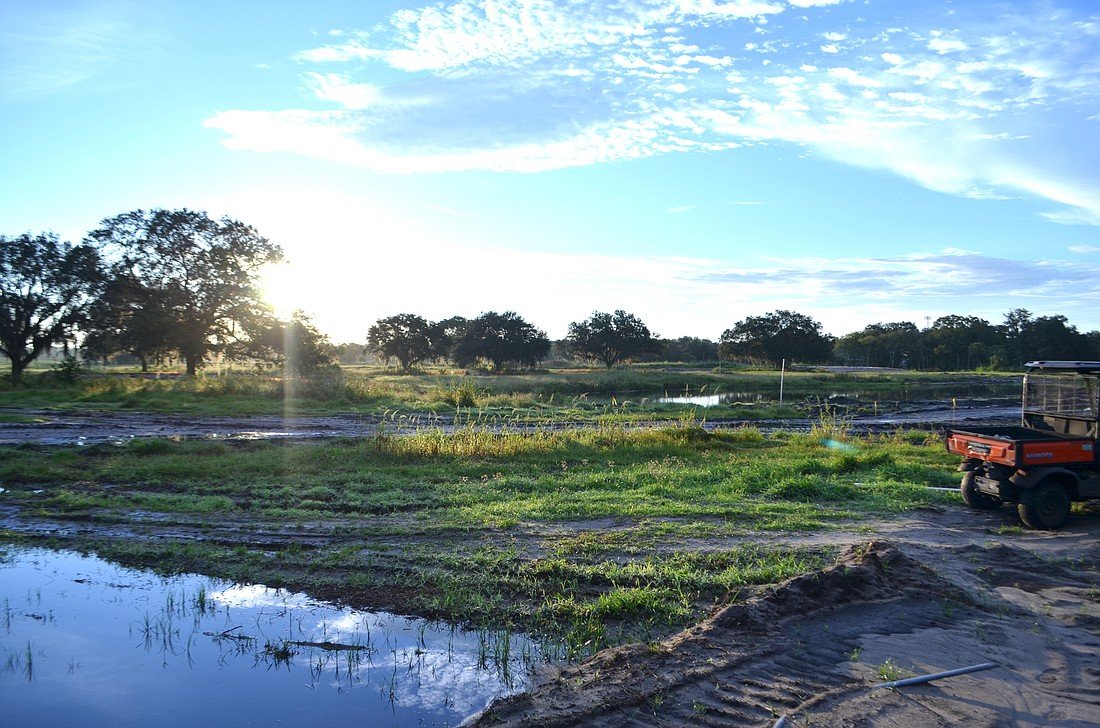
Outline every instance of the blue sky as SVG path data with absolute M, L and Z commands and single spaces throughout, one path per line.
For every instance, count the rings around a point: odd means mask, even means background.
M 456 2 L 207 2 L 3 0 L 0 11 L 0 234 L 50 230 L 76 241 L 105 217 L 140 207 L 192 207 L 245 220 L 285 247 L 290 261 L 270 282 L 277 304 L 305 308 L 336 340 L 363 340 L 371 321 L 396 312 L 416 312 L 430 318 L 512 308 L 555 337 L 594 310 L 625 309 L 641 316 L 659 335 L 716 337 L 743 317 L 786 307 L 813 316 L 838 336 L 875 322 L 926 321 L 948 313 L 979 315 L 997 323 L 1010 308 L 1065 315 L 1082 330 L 1100 329 L 1100 11 L 1095 2 L 844 0 L 460 0 Z

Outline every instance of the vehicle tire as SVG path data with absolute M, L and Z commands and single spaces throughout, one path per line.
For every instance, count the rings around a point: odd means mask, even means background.
M 1055 530 L 1061 527 L 1068 519 L 1071 507 L 1071 500 L 1065 489 L 1057 482 L 1046 482 L 1025 490 L 1021 494 L 1017 512 L 1022 522 L 1031 528 L 1045 530 Z
M 976 474 L 975 470 L 964 473 L 960 486 L 960 490 L 963 500 L 970 508 L 978 510 L 993 510 L 999 507 L 1002 501 L 998 498 L 979 491 L 974 481 Z

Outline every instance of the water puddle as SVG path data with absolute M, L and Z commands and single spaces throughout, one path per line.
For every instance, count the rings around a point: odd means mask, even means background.
M 537 645 L 522 636 L 473 632 L 385 613 L 344 609 L 283 590 L 225 582 L 196 575 L 164 577 L 74 553 L 0 545 L 0 700 L 6 725 L 108 725 L 112 726 L 283 725 L 449 726 L 457 724 L 498 697 L 527 687 L 531 667 L 540 661 Z
M 827 402 L 834 399 L 871 404 L 877 402 L 887 403 L 946 402 L 963 398 L 1019 397 L 1020 389 L 1019 384 L 947 383 L 931 385 L 909 386 L 893 390 L 847 390 L 832 392 L 825 396 L 809 398 L 813 401 Z M 707 407 L 730 404 L 741 404 L 765 401 L 774 401 L 778 399 L 778 386 L 774 391 L 728 392 L 697 393 L 685 392 L 678 395 L 666 394 L 652 398 L 659 403 L 680 404 Z M 803 401 L 805 396 L 788 393 L 787 400 L 791 402 Z

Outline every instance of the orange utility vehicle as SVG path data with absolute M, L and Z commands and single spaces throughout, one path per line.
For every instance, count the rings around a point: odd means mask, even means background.
M 968 507 L 991 511 L 1004 503 L 1015 503 L 1023 524 L 1036 529 L 1058 529 L 1068 520 L 1072 502 L 1100 498 L 1100 461 L 1097 450 L 1100 433 L 1100 361 L 1035 361 L 1028 363 L 1023 385 L 1022 417 L 1020 426 L 998 426 L 969 430 L 949 429 L 946 434 L 946 446 L 949 451 L 965 458 L 958 469 L 964 473 L 960 487 L 962 496 Z

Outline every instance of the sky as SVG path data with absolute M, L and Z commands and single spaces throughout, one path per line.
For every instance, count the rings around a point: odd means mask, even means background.
M 242 220 L 284 248 L 288 263 L 267 276 L 270 300 L 281 309 L 302 308 L 336 341 L 362 341 L 375 319 L 405 311 L 432 319 L 513 309 L 556 339 L 594 311 L 628 310 L 661 336 L 717 338 L 741 319 L 783 309 L 808 314 L 837 336 L 880 322 L 912 321 L 922 328 L 944 314 L 976 315 L 998 324 L 1011 308 L 1066 317 L 1082 331 L 1100 329 L 1100 4 L 1093 0 L 1030 2 L 871 0 L 406 0 L 334 1 L 0 0 L 0 235 L 50 231 L 76 243 L 106 217 L 137 209 L 186 207 Z

